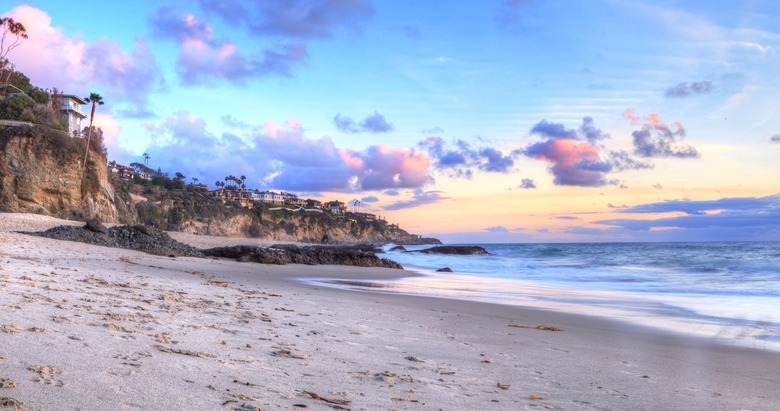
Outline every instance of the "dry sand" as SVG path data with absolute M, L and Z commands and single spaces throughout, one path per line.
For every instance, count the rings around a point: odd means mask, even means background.
M 706 341 L 583 316 L 451 300 L 348 291 L 305 285 L 296 277 L 383 278 L 398 276 L 398 270 L 311 266 L 272 266 L 190 258 L 171 258 L 16 234 L 13 230 L 41 230 L 61 224 L 83 224 L 24 214 L 0 214 L 0 409 L 58 410 L 62 409 L 233 410 L 320 409 L 383 410 L 517 410 L 526 409 L 601 410 L 780 410 L 780 353 L 723 346 Z M 179 239 L 200 246 L 224 244 L 222 239 L 175 235 Z

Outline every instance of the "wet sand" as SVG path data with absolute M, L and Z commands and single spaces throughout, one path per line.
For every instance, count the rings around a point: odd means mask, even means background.
M 63 224 L 83 225 L 34 215 L 0 213 L 0 408 L 37 410 L 62 409 L 224 409 L 228 410 L 321 409 L 379 410 L 384 409 L 450 410 L 455 409 L 517 410 L 522 409 L 602 410 L 606 409 L 769 410 L 778 408 L 780 353 L 719 345 L 708 341 L 585 316 L 462 301 L 335 289 L 304 284 L 296 278 L 388 279 L 411 273 L 394 270 L 323 266 L 271 266 L 223 260 L 158 257 L 131 251 L 91 246 L 17 234 L 14 230 L 40 230 Z M 175 238 L 199 247 L 225 245 L 225 239 L 172 234 Z

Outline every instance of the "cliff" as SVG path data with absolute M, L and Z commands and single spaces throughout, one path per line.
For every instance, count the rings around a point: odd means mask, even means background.
M 65 133 L 40 126 L 24 127 L 0 127 L 0 211 L 43 214 L 65 219 L 82 220 L 94 218 L 107 223 L 130 224 L 142 224 L 164 230 L 216 236 L 245 237 L 284 242 L 329 243 L 375 243 L 432 244 L 439 240 L 421 238 L 382 221 L 369 221 L 359 215 L 336 216 L 327 212 L 322 213 L 285 210 L 270 210 L 268 206 L 257 202 L 251 210 L 229 204 L 219 204 L 197 191 L 185 189 L 166 189 L 166 184 L 174 180 L 158 177 L 150 181 L 135 182 L 119 180 L 109 177 L 101 143 L 91 149 L 86 169 L 81 168 L 86 144 L 83 139 L 70 137 Z
M 349 214 L 345 216 L 337 216 L 328 212 L 293 211 L 292 209 L 272 210 L 268 205 L 257 203 L 251 210 L 236 206 L 218 204 L 196 192 L 185 190 L 148 190 L 140 195 L 148 196 L 148 200 L 135 205 L 140 223 L 164 230 L 185 232 L 204 235 L 255 238 L 282 242 L 329 243 L 397 243 L 410 244 L 417 243 L 432 244 L 439 243 L 436 239 L 424 239 L 381 221 L 370 221 L 359 215 Z
M 43 214 L 65 219 L 83 220 L 91 217 L 113 223 L 132 223 L 136 215 L 127 202 L 120 198 L 107 176 L 105 155 L 92 150 L 86 169 L 81 168 L 85 146 L 83 139 L 71 138 L 65 133 L 40 126 L 26 127 L 0 127 L 0 211 Z

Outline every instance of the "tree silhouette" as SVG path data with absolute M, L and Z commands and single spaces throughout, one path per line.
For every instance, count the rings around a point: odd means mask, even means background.
M 92 104 L 90 120 L 89 130 L 88 134 L 83 167 L 85 169 L 88 156 L 90 145 L 89 147 L 92 129 L 96 105 L 103 105 L 104 103 L 103 98 L 99 94 L 92 92 L 89 97 L 85 98 L 85 102 L 91 102 Z
M 0 18 L 0 29 L 2 29 L 2 34 L 0 37 L 0 73 L 0 82 L 7 83 L 10 76 L 14 71 L 13 66 L 8 59 L 7 56 L 12 50 L 21 45 L 24 40 L 29 39 L 26 30 L 23 24 L 13 20 L 13 18 L 8 17 L 6 18 Z

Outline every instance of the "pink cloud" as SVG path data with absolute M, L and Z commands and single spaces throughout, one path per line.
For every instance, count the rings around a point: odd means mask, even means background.
M 31 79 L 32 83 L 42 88 L 56 88 L 68 94 L 85 95 L 92 91 L 97 91 L 103 95 L 107 103 L 112 103 L 114 107 L 121 106 L 125 113 L 139 116 L 148 115 L 148 95 L 161 81 L 156 61 L 143 40 L 137 41 L 131 53 L 122 49 L 118 42 L 103 38 L 90 43 L 86 41 L 79 35 L 68 37 L 60 28 L 52 26 L 51 17 L 42 10 L 23 4 L 5 15 L 25 25 L 29 38 L 9 55 L 11 62 Z
M 160 7 L 150 19 L 152 29 L 157 38 L 172 39 L 178 42 L 181 48 L 177 60 L 177 73 L 184 84 L 207 84 L 219 80 L 226 80 L 239 83 L 254 76 L 280 75 L 285 76 L 291 75 L 293 67 L 304 62 L 308 57 L 306 45 L 298 43 L 291 43 L 276 49 L 266 48 L 263 52 L 245 56 L 235 43 L 215 37 L 211 26 L 204 20 L 199 19 L 191 14 L 181 14 L 171 7 Z
M 645 117 L 636 116 L 632 109 L 628 108 L 623 113 L 624 117 L 629 120 L 632 125 L 636 125 L 641 124 L 641 129 L 632 132 L 634 151 L 637 154 L 644 157 L 667 157 L 690 158 L 699 158 L 699 153 L 695 148 L 689 145 L 681 143 L 681 140 L 686 136 L 687 132 L 683 125 L 678 121 L 672 122 L 670 127 L 663 121 L 658 114 L 652 113 Z

